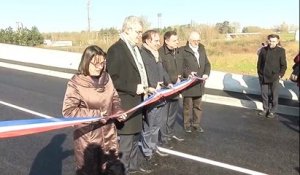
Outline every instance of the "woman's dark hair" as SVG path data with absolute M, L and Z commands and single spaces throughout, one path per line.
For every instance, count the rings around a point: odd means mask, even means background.
M 81 60 L 78 69 L 78 73 L 87 76 L 85 75 L 90 75 L 89 70 L 89 65 L 94 56 L 99 55 L 104 57 L 105 58 L 106 58 L 106 54 L 99 46 L 95 45 L 90 45 L 92 46 L 89 46 L 85 49 L 81 58 Z

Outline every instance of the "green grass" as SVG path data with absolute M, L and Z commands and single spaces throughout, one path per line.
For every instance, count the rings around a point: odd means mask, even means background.
M 209 59 L 212 65 L 212 70 L 222 71 L 226 72 L 242 74 L 247 75 L 256 75 L 257 49 L 261 47 L 261 43 L 266 41 L 266 38 L 269 33 L 264 33 L 259 35 L 243 36 L 229 40 L 225 40 L 224 35 L 218 35 L 211 31 L 201 32 L 204 33 L 208 33 L 210 36 L 202 36 L 202 42 L 205 46 L 207 53 Z M 73 41 L 74 46 L 70 47 L 59 47 L 53 48 L 45 47 L 51 49 L 56 49 L 73 52 L 82 52 L 88 45 L 93 44 L 99 45 L 102 48 L 107 51 L 110 46 L 119 39 L 118 35 L 112 36 L 100 36 L 95 32 L 89 34 L 84 32 L 85 33 L 55 33 L 47 34 L 48 38 L 50 36 L 55 40 L 69 40 Z M 281 45 L 286 49 L 287 63 L 288 67 L 286 73 L 284 77 L 285 79 L 289 78 L 291 71 L 292 71 L 293 59 L 299 51 L 299 42 L 294 42 L 294 34 L 290 33 L 282 33 L 284 34 L 279 34 L 281 39 Z M 185 45 L 186 41 L 185 39 L 180 39 L 180 46 Z

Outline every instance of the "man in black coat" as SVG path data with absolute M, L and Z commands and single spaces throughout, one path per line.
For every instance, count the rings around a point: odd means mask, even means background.
M 168 86 L 170 82 L 169 77 L 162 65 L 161 60 L 159 56 L 158 50 L 160 46 L 160 39 L 159 32 L 155 30 L 149 30 L 142 34 L 144 35 L 142 37 L 143 44 L 141 48 L 141 54 L 146 70 L 148 78 L 149 86 L 148 90 L 149 94 L 155 93 L 163 87 Z M 167 156 L 168 154 L 159 151 L 157 147 L 159 142 L 160 128 L 163 121 L 165 123 L 167 117 L 167 113 L 164 100 L 163 102 L 158 102 L 147 106 L 146 116 L 143 124 L 143 128 L 141 140 L 140 144 L 144 154 L 144 155 L 148 161 L 153 157 L 155 153 L 160 156 Z
M 177 59 L 178 49 L 178 43 L 179 45 L 178 37 L 176 31 L 169 31 L 164 34 L 164 41 L 163 46 L 159 48 L 159 55 L 162 61 L 163 66 L 167 73 L 169 77 L 172 84 L 176 84 L 176 83 L 180 82 L 181 74 L 182 73 L 181 69 L 182 63 L 181 61 Z M 168 115 L 166 120 L 163 124 L 161 128 L 161 140 L 162 144 L 166 147 L 172 148 L 172 146 L 169 141 L 173 139 L 177 141 L 181 141 L 185 140 L 179 137 L 175 135 L 174 130 L 175 123 L 177 115 L 178 115 L 179 103 L 179 99 L 178 95 L 172 99 L 168 99 L 167 104 L 167 111 Z
M 113 81 L 115 87 L 121 99 L 121 102 L 123 109 L 127 110 L 141 103 L 144 94 L 144 90 L 148 87 L 147 74 L 137 45 L 140 41 L 142 36 L 143 24 L 140 18 L 133 16 L 128 16 L 123 23 L 122 33 L 120 35 L 120 39 L 108 49 L 107 58 L 107 69 Z M 121 160 L 125 167 L 127 174 L 135 172 L 150 173 L 151 171 L 141 168 L 138 162 L 139 153 L 138 142 L 140 137 L 140 133 L 142 129 L 142 114 L 141 109 L 129 115 L 124 123 L 118 123 L 118 133 L 120 137 L 120 150 L 122 154 Z
M 283 77 L 287 68 L 285 49 L 279 46 L 279 36 L 275 34 L 272 34 L 267 37 L 268 41 L 268 45 L 262 48 L 258 57 L 257 67 L 257 71 L 261 88 L 262 100 L 263 106 L 263 110 L 257 114 L 260 116 L 265 116 L 268 118 L 274 118 L 274 116 L 278 106 L 279 79 Z M 270 98 L 268 97 L 270 93 Z M 271 106 L 270 104 L 271 101 Z
M 210 73 L 211 67 L 209 60 L 208 60 L 204 46 L 200 43 L 200 34 L 194 31 L 190 33 L 189 39 L 186 45 L 180 48 L 180 59 L 182 59 L 183 64 L 182 68 L 183 72 L 183 78 L 187 78 L 190 76 L 198 76 L 207 79 Z M 192 132 L 192 127 L 199 132 L 205 132 L 200 125 L 203 110 L 202 109 L 202 96 L 204 93 L 204 82 L 198 82 L 198 83 L 189 88 L 182 93 L 183 97 L 183 109 L 184 125 L 185 131 L 189 133 Z M 193 114 L 190 114 L 192 110 Z

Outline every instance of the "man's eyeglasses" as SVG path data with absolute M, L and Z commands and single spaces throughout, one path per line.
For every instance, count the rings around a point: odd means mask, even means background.
M 144 32 L 141 31 L 134 31 L 139 35 L 140 35 Z
M 135 30 L 132 28 L 131 28 L 136 34 L 140 35 L 144 32 L 136 30 Z

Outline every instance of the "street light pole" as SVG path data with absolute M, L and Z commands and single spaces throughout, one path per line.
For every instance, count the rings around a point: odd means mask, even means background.
M 160 19 L 162 15 L 163 14 L 159 13 L 157 15 L 158 22 L 157 20 L 158 24 L 158 30 L 160 27 Z
M 90 32 L 90 0 L 87 0 L 87 8 L 88 22 L 88 32 Z

